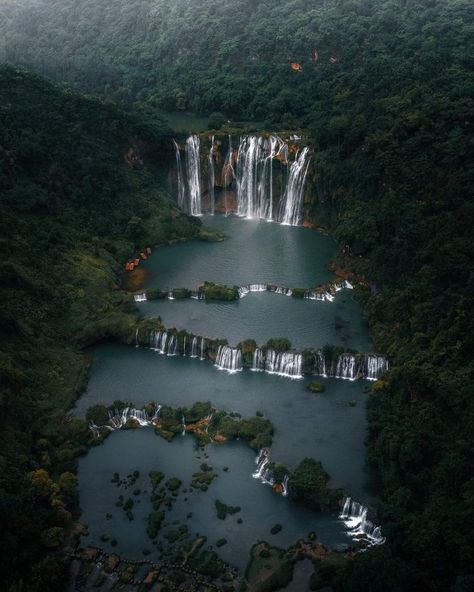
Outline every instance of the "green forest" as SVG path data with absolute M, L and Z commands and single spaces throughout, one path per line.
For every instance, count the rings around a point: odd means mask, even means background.
M 35 2 L 7 1 L 0 4 L 0 164 L 1 251 L 0 366 L 0 580 L 5 591 L 63 590 L 69 564 L 57 552 L 57 540 L 66 532 L 78 510 L 74 475 L 77 459 L 91 444 L 87 422 L 66 415 L 86 384 L 89 360 L 84 347 L 121 334 L 137 320 L 135 308 L 123 288 L 122 264 L 140 249 L 199 235 L 200 222 L 181 213 L 168 195 L 165 178 L 172 134 L 163 112 L 190 112 L 222 122 L 260 123 L 265 130 L 302 129 L 314 142 L 313 179 L 316 190 L 306 208 L 312 221 L 318 225 L 322 206 L 331 210 L 329 228 L 341 248 L 340 263 L 371 280 L 362 298 L 374 342 L 390 358 L 390 371 L 368 398 L 368 461 L 375 471 L 386 544 L 361 554 L 329 578 L 335 592 L 468 591 L 474 586 L 474 513 L 473 292 L 472 237 L 474 170 L 474 9 L 468 0 L 294 0 L 286 2 L 230 0 L 39 0 Z

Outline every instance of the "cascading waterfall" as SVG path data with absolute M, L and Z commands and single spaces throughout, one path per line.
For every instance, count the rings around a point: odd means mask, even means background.
M 288 296 L 292 296 L 293 291 L 291 290 L 293 289 L 282 287 L 277 287 L 275 291 L 276 294 L 280 294 Z
M 204 355 L 205 347 L 205 340 L 202 336 L 201 338 L 200 351 L 200 359 L 201 361 L 205 359 Z
M 185 418 L 183 414 L 182 417 L 182 436 L 185 436 L 186 434 L 186 427 Z
M 309 154 L 309 149 L 305 146 L 297 155 L 295 161 L 291 164 L 290 169 L 288 182 L 279 209 L 279 221 L 285 225 L 299 225 L 301 222 L 304 191 L 304 186 L 310 161 Z
M 273 471 L 271 467 L 271 453 L 269 448 L 262 448 L 255 460 L 257 467 L 256 471 L 252 475 L 253 478 L 258 479 L 264 484 L 272 486 L 272 487 L 277 483 L 274 477 Z M 288 484 L 289 476 L 287 473 L 281 483 L 281 495 L 286 496 L 288 492 Z
M 210 212 L 213 216 L 215 212 L 215 193 L 214 189 L 215 185 L 215 167 L 214 162 L 215 140 L 215 136 L 212 136 L 211 145 L 208 160 L 208 172 L 209 192 Z
M 256 136 L 243 136 L 240 141 L 236 166 L 237 194 L 237 215 L 249 218 L 257 218 L 271 220 L 273 216 L 273 159 L 277 156 L 276 147 L 283 142 L 275 136 L 268 138 Z
M 166 348 L 168 335 L 166 331 L 159 331 L 153 330 L 150 334 L 150 348 L 162 354 L 168 353 L 167 352 Z
M 374 354 L 367 354 L 365 362 L 365 370 L 364 374 L 367 380 L 377 380 L 379 376 L 388 370 L 388 363 L 387 359 L 383 356 Z
M 177 199 L 178 207 L 184 211 L 186 208 L 185 200 L 186 192 L 184 181 L 183 169 L 181 159 L 180 150 L 178 145 L 174 139 L 173 141 L 175 147 L 176 155 L 177 176 L 178 184 L 178 192 Z
M 224 198 L 225 215 L 229 214 L 228 213 L 228 207 L 227 188 L 235 177 L 235 172 L 233 166 L 233 156 L 232 139 L 230 134 L 228 138 L 229 145 L 228 150 L 224 164 L 223 171 Z
M 246 296 L 250 291 L 248 287 L 246 286 L 241 286 L 238 291 L 239 295 L 239 298 L 242 298 Z
M 270 451 L 267 447 L 260 450 L 260 451 L 255 461 L 257 469 L 252 475 L 253 478 L 261 480 L 263 483 L 273 485 L 274 482 L 272 472 L 267 468 L 271 461 L 270 458 Z
M 266 351 L 265 368 L 265 372 L 291 378 L 303 378 L 302 370 L 303 356 L 300 354 L 293 352 L 278 352 L 270 349 Z
M 339 358 L 337 363 L 335 376 L 339 378 L 351 380 L 355 380 L 359 374 L 358 370 L 358 366 L 355 355 L 347 354 L 341 354 Z
M 184 335 L 183 342 L 183 356 L 186 357 L 186 351 L 187 341 L 187 337 L 188 336 Z
M 256 348 L 253 354 L 252 368 L 250 369 L 253 371 L 264 371 L 264 359 L 262 350 L 260 348 Z
M 169 291 L 167 295 L 167 299 L 169 300 L 173 300 L 175 299 L 173 293 L 173 291 Z
M 169 340 L 168 342 L 167 351 L 167 355 L 170 356 L 175 356 L 179 354 L 178 345 L 178 340 L 176 336 L 177 335 L 172 335 Z
M 200 141 L 198 135 L 191 135 L 186 142 L 185 155 L 186 153 L 186 163 L 187 179 L 189 198 L 189 213 L 193 216 L 202 216 L 201 203 L 201 183 L 200 160 Z
M 137 326 L 135 333 L 135 347 L 139 347 L 139 330 Z
M 230 373 L 235 373 L 242 370 L 242 361 L 241 350 L 239 349 L 221 345 L 218 350 L 216 361 L 216 367 L 221 370 L 224 370 Z
M 319 376 L 327 377 L 326 362 L 325 358 L 321 351 L 317 351 L 315 355 L 315 362 L 316 374 L 321 375 Z
M 161 407 L 160 405 L 155 405 L 153 414 L 149 416 L 145 409 L 138 409 L 130 407 L 125 407 L 120 411 L 116 409 L 109 411 L 109 423 L 106 427 L 111 430 L 122 429 L 130 419 L 135 420 L 141 427 L 152 425 L 157 418 Z
M 142 302 L 147 301 L 147 298 L 146 293 L 142 293 L 140 294 L 135 294 L 134 297 L 134 301 L 137 302 Z
M 382 535 L 380 526 L 375 526 L 371 521 L 367 519 L 368 508 L 354 501 L 349 496 L 344 501 L 342 513 L 338 516 L 342 519 L 349 530 L 349 535 L 353 538 L 358 538 L 362 535 L 373 545 L 381 544 L 385 542 L 385 538 Z
M 191 347 L 191 358 L 197 358 L 198 356 L 198 338 L 195 336 L 194 335 L 192 340 Z

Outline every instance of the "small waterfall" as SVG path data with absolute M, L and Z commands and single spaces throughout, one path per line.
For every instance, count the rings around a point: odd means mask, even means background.
M 242 370 L 242 366 L 241 353 L 240 349 L 230 347 L 221 345 L 218 350 L 216 361 L 216 367 L 221 370 L 224 370 L 230 373 L 235 373 Z
M 302 369 L 303 358 L 302 354 L 291 352 L 277 352 L 271 349 L 266 352 L 265 368 L 265 372 L 291 378 L 303 378 Z
M 315 355 L 315 366 L 316 370 L 315 373 L 320 376 L 327 377 L 326 364 L 325 358 L 322 352 L 318 351 Z
M 273 485 L 274 483 L 272 472 L 267 468 L 271 461 L 270 458 L 270 451 L 267 447 L 260 450 L 260 451 L 255 461 L 257 469 L 252 475 L 253 478 L 261 480 L 265 484 Z
M 175 299 L 173 293 L 173 291 L 169 291 L 167 295 L 167 299 L 169 300 L 173 300 Z
M 225 214 L 227 215 L 229 210 L 228 209 L 227 188 L 232 182 L 235 177 L 235 172 L 233 166 L 233 155 L 232 140 L 231 135 L 228 136 L 229 146 L 228 151 L 226 157 L 223 168 L 223 176 L 224 196 L 224 200 Z
M 150 336 L 150 348 L 162 354 L 167 353 L 166 347 L 167 343 L 167 339 L 168 337 L 167 332 L 163 331 L 158 331 L 152 330 Z
M 178 345 L 178 340 L 176 335 L 172 335 L 169 340 L 168 342 L 167 351 L 167 355 L 170 356 L 175 356 L 179 354 Z
M 289 476 L 287 475 L 286 474 L 282 483 L 283 490 L 282 494 L 283 496 L 287 496 L 288 494 L 288 484 Z
M 297 225 L 301 223 L 305 181 L 310 161 L 309 154 L 309 149 L 305 146 L 297 155 L 295 161 L 291 164 L 290 169 L 289 177 L 285 192 L 280 205 L 279 220 L 282 224 L 289 225 Z
M 388 362 L 384 356 L 373 354 L 367 354 L 365 362 L 365 377 L 369 380 L 377 380 L 381 374 L 388 370 Z
M 351 380 L 355 380 L 359 374 L 355 356 L 350 354 L 341 354 L 339 358 L 337 363 L 335 376 L 339 378 Z
M 198 339 L 195 335 L 192 340 L 191 347 L 191 358 L 197 358 L 198 356 Z
M 214 162 L 215 140 L 215 136 L 212 136 L 211 145 L 208 160 L 208 170 L 209 190 L 210 212 L 213 216 L 215 212 L 215 167 Z
M 142 293 L 140 294 L 135 294 L 134 297 L 134 301 L 136 302 L 140 302 L 147 301 L 147 298 L 146 293 Z
M 265 284 L 250 284 L 248 287 L 249 291 L 252 292 L 262 292 L 267 291 L 267 285 Z
M 359 538 L 361 535 L 371 543 L 371 545 L 376 545 L 384 543 L 385 539 L 382 535 L 380 526 L 375 526 L 371 521 L 367 519 L 368 508 L 354 501 L 349 497 L 347 497 L 344 502 L 342 513 L 340 514 L 339 518 L 343 520 L 349 531 L 348 535 L 355 539 Z
M 310 290 L 306 291 L 304 295 L 304 299 L 315 300 L 324 301 L 326 300 L 325 295 L 326 294 L 316 292 L 314 291 L 308 291 Z
M 149 417 L 144 409 L 138 409 L 129 407 L 125 407 L 120 413 L 116 408 L 113 412 L 109 411 L 109 428 L 113 430 L 120 429 L 125 426 L 128 420 L 131 419 L 135 420 L 140 426 L 150 426 L 155 416 Z
M 186 426 L 184 414 L 182 416 L 182 436 L 185 436 L 186 434 Z
M 137 326 L 135 333 L 135 347 L 139 347 L 139 330 Z
M 239 298 L 242 298 L 246 296 L 250 291 L 248 287 L 246 286 L 241 286 L 238 291 L 239 295 Z
M 201 337 L 200 352 L 200 361 L 205 360 L 204 354 L 205 348 L 205 338 Z
M 183 340 L 183 356 L 186 357 L 186 351 L 187 341 L 187 337 L 185 333 Z
M 291 290 L 293 289 L 282 287 L 277 287 L 275 291 L 275 293 L 284 295 L 288 296 L 292 296 L 293 291 Z
M 185 201 L 186 191 L 184 181 L 183 169 L 181 159 L 180 150 L 178 145 L 174 139 L 173 142 L 175 147 L 176 155 L 177 176 L 178 184 L 178 191 L 177 200 L 178 206 L 181 210 L 185 211 L 186 206 Z
M 269 448 L 262 448 L 255 460 L 257 467 L 256 471 L 252 475 L 253 478 L 258 479 L 264 484 L 269 485 L 273 487 L 277 484 L 281 485 L 281 490 L 274 488 L 284 496 L 286 496 L 288 492 L 288 486 L 289 474 L 285 475 L 282 482 L 280 483 L 276 481 L 271 466 L 271 453 Z
M 188 186 L 189 198 L 189 213 L 193 216 L 202 216 L 201 205 L 201 183 L 200 160 L 200 141 L 198 135 L 191 135 L 186 142 L 186 147 L 185 151 L 186 155 L 186 165 Z
M 252 368 L 250 369 L 253 371 L 263 371 L 264 369 L 264 359 L 262 350 L 260 348 L 256 348 L 253 354 Z
M 191 294 L 190 298 L 196 300 L 205 300 L 205 294 L 202 292 L 197 291 L 193 291 Z

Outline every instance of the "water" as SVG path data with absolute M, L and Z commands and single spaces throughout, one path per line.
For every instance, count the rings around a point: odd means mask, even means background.
M 192 216 L 201 216 L 202 212 L 201 205 L 201 175 L 199 149 L 200 151 L 200 142 L 199 137 L 195 135 L 191 135 L 187 140 L 185 149 L 186 159 L 187 182 L 188 196 L 188 207 L 184 209 Z M 182 189 L 178 188 L 178 195 L 181 195 Z
M 291 164 L 289 177 L 283 198 L 280 204 L 279 220 L 282 224 L 289 225 L 299 225 L 302 221 L 302 210 L 305 181 L 310 161 L 308 148 L 304 147 L 297 155 L 295 161 Z
M 207 544 L 214 545 L 218 539 L 227 538 L 228 544 L 218 549 L 220 557 L 243 570 L 251 547 L 256 540 L 269 539 L 279 546 L 288 546 L 301 537 L 306 537 L 311 530 L 317 530 L 319 539 L 330 545 L 348 543 L 347 535 L 343 532 L 341 519 L 331 514 L 316 514 L 290 503 L 284 496 L 278 495 L 251 476 L 255 468 L 255 454 L 246 446 L 237 442 L 224 445 L 213 445 L 206 448 L 208 459 L 195 446 L 191 436 L 178 437 L 170 444 L 155 435 L 151 428 L 140 428 L 111 434 L 104 444 L 80 460 L 78 476 L 80 485 L 81 506 L 89 527 L 90 535 L 85 541 L 132 558 L 142 558 L 143 549 L 151 549 L 150 559 L 158 560 L 159 554 L 146 533 L 146 520 L 151 508 L 149 496 L 151 490 L 148 474 L 150 470 L 162 470 L 167 478 L 178 477 L 183 483 L 182 488 L 188 488 L 194 472 L 199 472 L 201 462 L 207 462 L 218 475 L 207 491 L 180 492 L 172 511 L 167 513 L 165 524 L 177 520 L 188 525 L 191 538 L 197 533 L 208 537 Z M 110 482 L 114 472 L 118 472 L 122 478 L 136 470 L 141 474 L 134 486 L 125 490 Z M 241 506 L 241 511 L 222 520 L 217 519 L 214 503 L 216 499 L 233 506 Z M 134 498 L 133 521 L 128 520 L 121 509 L 114 506 L 119 494 Z M 104 533 L 118 541 L 118 547 L 113 547 L 99 540 Z M 283 530 L 276 535 L 270 535 L 270 529 L 277 523 L 283 524 Z M 162 540 L 165 533 L 176 526 L 162 526 L 158 539 Z M 144 493 L 139 496 L 131 495 L 134 488 L 140 488 Z M 113 514 L 111 520 L 106 518 L 107 513 Z M 192 519 L 185 518 L 192 511 Z M 230 467 L 228 472 L 223 471 L 223 467 Z M 242 518 L 242 524 L 237 523 L 238 518 Z
M 228 303 L 191 300 L 180 300 L 166 301 L 160 300 L 141 302 L 138 309 L 143 316 L 150 317 L 160 316 L 166 327 L 174 327 L 187 330 L 195 334 L 216 338 L 226 338 L 233 347 L 245 339 L 254 339 L 260 346 L 273 337 L 287 337 L 295 348 L 321 347 L 328 343 L 345 347 L 351 347 L 360 351 L 370 351 L 371 347 L 366 323 L 362 315 L 360 306 L 355 300 L 351 291 L 340 291 L 333 302 L 308 301 L 269 292 L 251 293 L 237 301 Z
M 334 254 L 336 249 L 335 241 L 330 237 L 306 228 L 296 227 L 282 228 L 278 225 L 263 221 L 240 219 L 234 216 L 203 216 L 203 222 L 225 233 L 229 238 L 223 242 L 211 243 L 196 241 L 161 247 L 155 250 L 143 266 L 150 272 L 150 277 L 145 287 L 175 288 L 180 287 L 194 288 L 206 281 L 236 285 L 271 283 L 283 286 L 310 288 L 330 281 L 334 276 L 327 269 L 327 263 Z
M 111 425 L 120 428 L 132 416 L 143 426 L 135 430 L 114 431 L 102 446 L 95 448 L 79 462 L 80 504 L 91 534 L 89 542 L 108 548 L 99 538 L 105 533 L 118 540 L 115 550 L 129 557 L 141 557 L 143 549 L 151 549 L 151 559 L 158 559 L 158 553 L 146 534 L 146 518 L 150 510 L 148 471 L 159 470 L 181 479 L 186 488 L 202 462 L 211 463 L 218 475 L 206 492 L 180 493 L 172 511 L 166 517 L 167 524 L 175 520 L 187 523 L 191 537 L 198 533 L 208 536 L 208 545 L 223 537 L 229 543 L 218 550 L 219 555 L 242 569 L 247 562 L 249 549 L 258 540 L 265 540 L 284 548 L 314 530 L 320 541 L 329 546 L 351 543 L 353 520 L 344 514 L 315 513 L 295 505 L 263 483 L 271 481 L 263 455 L 256 466 L 257 453 L 242 442 L 206 446 L 207 459 L 189 435 L 177 436 L 171 444 L 156 436 L 142 407 L 152 400 L 155 405 L 190 406 L 197 401 L 211 401 L 216 408 L 250 417 L 262 412 L 274 425 L 274 439 L 270 452 L 272 461 L 286 465 L 292 471 L 306 455 L 321 461 L 331 478 L 330 484 L 367 507 L 371 501 L 366 488 L 364 437 L 366 431 L 364 381 L 317 378 L 325 385 L 325 393 L 311 394 L 304 387 L 312 378 L 301 378 L 301 357 L 292 353 L 254 353 L 254 370 L 240 372 L 242 355 L 235 347 L 242 339 L 253 338 L 261 345 L 271 337 L 288 337 L 295 347 L 320 347 L 327 343 L 371 351 L 366 325 L 350 290 L 340 290 L 332 301 L 313 301 L 288 297 L 285 288 L 273 293 L 262 291 L 265 283 L 279 286 L 313 288 L 333 279 L 326 266 L 336 247 L 332 239 L 307 229 L 233 217 L 215 216 L 207 219 L 231 238 L 221 243 L 190 242 L 157 249 L 145 264 L 150 274 L 147 287 L 167 289 L 170 300 L 158 301 L 137 300 L 138 310 L 145 316 L 160 315 L 167 327 L 175 326 L 206 337 L 228 338 L 229 346 L 220 347 L 216 365 L 225 371 L 218 372 L 211 361 L 203 359 L 206 345 L 203 338 L 187 336 L 184 356 L 173 333 L 156 331 L 151 340 L 152 348 L 102 344 L 89 350 L 94 360 L 87 390 L 78 402 L 75 412 L 82 416 L 89 407 L 98 403 L 109 405 L 119 399 L 133 402 L 131 409 L 112 415 Z M 231 303 L 212 303 L 195 299 L 173 300 L 172 288 L 195 288 L 205 280 L 246 287 L 246 297 Z M 135 519 L 130 523 L 115 503 L 119 494 L 132 495 L 109 482 L 115 471 L 123 477 L 137 469 L 141 475 L 134 487 L 146 492 L 137 497 L 133 510 Z M 356 358 L 346 356 L 338 369 L 321 367 L 321 371 L 336 372 L 342 377 L 352 378 L 361 367 L 370 378 L 378 374 L 383 360 L 376 357 Z M 243 508 L 241 512 L 222 521 L 216 518 L 215 500 Z M 358 519 L 357 529 L 379 536 L 365 514 Z M 278 535 L 270 535 L 270 528 L 278 522 L 284 527 Z M 170 528 L 164 525 L 160 537 Z
M 189 406 L 196 401 L 211 401 L 213 405 L 225 411 L 241 413 L 243 417 L 251 417 L 261 410 L 274 426 L 275 433 L 272 449 L 272 459 L 294 468 L 305 456 L 312 456 L 322 462 L 335 487 L 343 487 L 346 492 L 362 502 L 366 500 L 364 463 L 365 411 L 366 396 L 363 392 L 364 383 L 332 379 L 317 378 L 326 385 L 326 391 L 318 395 L 307 392 L 304 387 L 312 379 L 291 380 L 261 372 L 244 371 L 233 374 L 216 371 L 211 362 L 179 356 L 173 357 L 163 356 L 148 349 L 104 344 L 90 349 L 95 361 L 86 392 L 77 403 L 76 414 L 83 415 L 90 406 L 98 403 L 110 405 L 116 400 L 131 400 L 138 409 L 150 401 L 175 407 Z M 355 401 L 356 405 L 352 408 L 348 401 Z

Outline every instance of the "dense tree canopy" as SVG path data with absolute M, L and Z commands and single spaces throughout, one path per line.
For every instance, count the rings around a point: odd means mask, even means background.
M 11 517 L 1 557 L 16 569 L 42 554 L 24 543 L 43 531 L 46 546 L 57 540 L 61 524 L 28 476 L 49 453 L 56 482 L 70 467 L 67 451 L 58 459 L 39 417 L 32 419 L 31 407 L 45 411 L 67 404 L 84 367 L 80 353 L 73 348 L 61 361 L 53 347 L 59 329 L 50 319 L 69 310 L 61 337 L 97 335 L 97 314 L 111 313 L 124 305 L 110 287 L 116 277 L 116 263 L 140 243 L 192 232 L 192 228 L 156 191 L 156 167 L 167 132 L 155 110 L 190 110 L 202 115 L 265 121 L 266 127 L 301 127 L 310 137 L 315 149 L 310 176 L 315 195 L 305 206 L 310 220 L 330 225 L 346 254 L 340 262 L 371 279 L 364 301 L 377 348 L 389 356 L 391 369 L 385 381 L 375 385 L 369 403 L 369 459 L 377 470 L 386 548 L 361 554 L 337 585 L 344 590 L 458 590 L 474 571 L 474 489 L 472 452 L 474 427 L 472 299 L 474 279 L 472 264 L 474 79 L 473 74 L 473 9 L 469 0 L 261 0 L 200 0 L 40 0 L 33 2 L 4 2 L 0 8 L 0 58 L 86 91 L 130 104 L 128 113 L 110 103 L 59 90 L 33 76 L 6 69 L 0 77 L 0 186 L 2 197 L 2 283 L 6 304 L 0 314 L 0 330 L 10 345 L 0 360 L 2 379 L 1 417 L 5 428 L 0 462 L 9 468 L 0 501 L 1 512 Z M 60 450 L 69 437 L 77 439 L 83 427 L 72 423 L 55 437 Z M 27 344 L 41 333 L 50 348 L 32 352 Z M 145 164 L 136 169 L 123 158 L 131 147 Z M 24 509 L 35 503 L 42 508 L 34 522 L 26 520 Z M 36 435 L 17 429 L 29 423 Z M 14 414 L 20 424 L 7 421 Z

